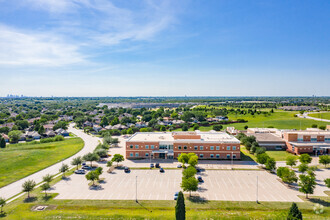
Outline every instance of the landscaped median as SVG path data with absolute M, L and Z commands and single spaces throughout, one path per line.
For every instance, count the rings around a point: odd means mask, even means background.
M 52 165 L 77 153 L 83 148 L 84 144 L 83 140 L 79 138 L 69 138 L 62 141 L 47 143 L 25 144 L 14 145 L 10 145 L 4 149 L 0 149 L 0 161 L 1 159 L 0 168 L 0 187 L 2 187 L 34 173 Z

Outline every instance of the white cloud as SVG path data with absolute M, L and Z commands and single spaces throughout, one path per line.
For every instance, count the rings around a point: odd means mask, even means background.
M 57 37 L 52 33 L 32 34 L 25 31 L 10 28 L 6 26 L 0 25 L 0 65 L 35 65 L 58 66 L 77 63 L 84 61 L 83 57 L 78 51 L 78 47 L 64 42 L 58 37 Z

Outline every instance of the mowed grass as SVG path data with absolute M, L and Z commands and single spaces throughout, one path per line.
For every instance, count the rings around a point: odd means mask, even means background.
M 309 116 L 317 118 L 326 119 L 330 120 L 330 112 L 325 112 L 327 113 L 314 113 L 308 114 Z
M 84 144 L 83 140 L 79 138 L 70 138 L 63 141 L 48 143 L 9 145 L 4 149 L 0 149 L 0 188 L 8 184 L 34 173 L 73 155 L 79 151 L 83 148 Z
M 286 160 L 288 156 L 292 156 L 296 157 L 297 160 L 298 158 L 298 156 L 292 154 L 282 150 L 283 151 L 266 151 L 267 154 L 271 157 L 275 159 L 275 161 L 286 161 Z M 252 160 L 256 161 L 256 156 L 250 153 L 245 147 L 246 146 L 241 146 L 241 160 Z
M 280 129 L 295 129 L 299 130 L 300 129 L 304 130 L 304 129 L 309 128 L 314 124 L 319 126 L 324 125 L 330 124 L 329 123 L 308 119 L 294 117 L 295 114 L 300 113 L 294 111 L 290 112 L 286 111 L 276 111 L 269 116 L 264 116 L 264 114 L 260 114 L 250 115 L 252 114 L 241 115 L 229 114 L 228 119 L 234 121 L 238 119 L 244 119 L 248 121 L 247 123 L 239 123 L 225 124 L 223 125 L 224 129 L 227 127 L 234 127 L 239 130 L 244 130 L 244 127 L 247 126 L 250 128 L 254 128 L 259 127 L 259 128 L 266 127 L 272 127 Z M 199 130 L 204 131 L 208 131 L 213 129 L 213 126 L 200 126 Z M 180 131 L 183 129 L 177 129 L 174 131 Z M 188 130 L 193 131 L 193 127 Z

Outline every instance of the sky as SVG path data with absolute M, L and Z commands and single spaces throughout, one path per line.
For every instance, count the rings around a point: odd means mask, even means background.
M 225 0 L 171 0 L 48 0 L 0 0 L 0 96 L 15 94 L 31 96 L 196 96 L 330 96 L 330 1 L 326 0 Z

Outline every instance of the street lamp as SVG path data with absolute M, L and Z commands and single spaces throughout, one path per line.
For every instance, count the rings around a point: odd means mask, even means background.
M 136 178 L 136 203 L 138 203 L 137 196 L 137 175 Z
M 231 152 L 232 156 L 231 154 L 231 166 L 233 170 L 233 152 Z
M 257 177 L 257 186 L 256 190 L 257 188 L 256 193 L 256 203 L 260 203 L 258 201 L 258 174 Z

